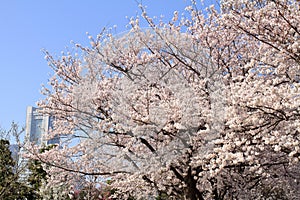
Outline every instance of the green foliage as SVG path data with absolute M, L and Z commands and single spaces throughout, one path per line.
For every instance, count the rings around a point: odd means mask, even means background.
M 15 166 L 15 162 L 12 157 L 9 148 L 9 142 L 8 140 L 0 139 L 0 199 L 2 200 L 29 199 L 36 199 L 34 191 L 29 187 L 23 183 L 18 182 L 19 177 L 16 173 Z
M 40 161 L 36 160 L 31 160 L 28 165 L 28 169 L 30 170 L 31 174 L 29 175 L 28 182 L 31 186 L 31 187 L 37 191 L 41 187 L 42 181 L 42 180 L 46 180 L 46 176 L 47 174 L 45 170 L 43 168 Z
M 156 200 L 167 200 L 168 198 L 168 194 L 164 192 L 161 192 L 157 198 L 156 196 Z
M 13 175 L 13 170 L 15 163 L 12 158 L 11 155 L 11 153 L 9 149 L 9 141 L 1 139 L 0 142 L 0 180 L 1 186 L 3 185 L 6 177 L 12 177 Z
M 0 142 L 0 197 L 3 198 L 9 198 L 9 196 L 12 196 L 13 183 L 15 182 L 16 177 L 14 176 L 13 169 L 15 164 L 11 156 L 11 153 L 9 149 L 9 141 L 1 139 Z
M 30 160 L 28 164 L 28 168 L 30 172 L 30 174 L 28 178 L 28 182 L 31 188 L 35 191 L 39 191 L 42 185 L 42 182 L 47 180 L 47 172 L 43 169 L 41 161 L 37 160 Z M 50 145 L 43 147 L 40 149 L 40 153 L 42 153 L 51 149 L 55 147 L 57 145 Z M 41 197 L 39 196 L 39 198 L 43 198 Z

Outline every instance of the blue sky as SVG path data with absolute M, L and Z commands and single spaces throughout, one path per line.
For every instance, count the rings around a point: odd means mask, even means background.
M 6 1 L 2 0 L 0 6 L 0 67 L 1 71 L 0 76 L 0 89 L 1 93 L 0 104 L 0 128 L 8 129 L 12 121 L 16 122 L 21 126 L 25 126 L 26 111 L 26 107 L 30 105 L 34 106 L 37 101 L 44 97 L 40 94 L 41 84 L 46 84 L 51 74 L 50 68 L 48 67 L 41 49 L 46 49 L 52 53 L 58 55 L 67 47 L 72 47 L 71 40 L 77 43 L 88 44 L 88 39 L 85 33 L 88 32 L 94 36 L 101 31 L 103 27 L 111 27 L 117 24 L 117 32 L 125 31 L 127 22 L 126 16 L 130 17 L 138 15 L 140 11 L 135 0 L 42 0 L 10 0 Z M 190 0 L 143 0 L 142 3 L 148 7 L 147 9 L 150 16 L 157 16 L 164 15 L 166 20 L 171 18 L 172 14 L 175 10 L 182 11 L 189 4 Z M 213 0 L 207 0 L 204 4 L 209 5 Z

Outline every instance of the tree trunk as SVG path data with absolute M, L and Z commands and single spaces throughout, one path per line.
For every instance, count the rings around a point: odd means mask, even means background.
M 194 178 L 191 172 L 191 168 L 189 168 L 188 173 L 188 174 L 185 178 L 185 182 L 187 186 L 187 188 L 185 190 L 185 199 L 188 200 L 204 200 L 203 195 L 203 193 L 198 190 L 197 187 L 197 182 Z

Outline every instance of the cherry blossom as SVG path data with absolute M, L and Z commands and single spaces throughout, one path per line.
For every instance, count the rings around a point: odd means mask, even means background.
M 134 197 L 138 199 L 160 197 L 171 199 L 293 199 L 299 196 L 299 156 L 300 98 L 298 89 L 299 85 L 300 49 L 299 45 L 300 33 L 300 9 L 298 0 L 266 0 L 262 1 L 234 0 L 222 0 L 220 6 L 220 12 L 211 5 L 205 14 L 198 10 L 195 2 L 184 11 L 181 19 L 180 12 L 176 11 L 170 23 L 155 22 L 141 5 L 142 16 L 149 24 L 149 28 L 140 28 L 140 19 L 131 18 L 129 23 L 131 28 L 128 32 L 114 37 L 109 30 L 104 30 L 95 39 L 89 35 L 91 47 L 76 45 L 82 56 L 68 54 L 56 59 L 46 51 L 46 58 L 54 73 L 48 85 L 43 88 L 45 99 L 38 103 L 45 113 L 55 116 L 54 128 L 51 132 L 52 136 L 60 135 L 64 139 L 60 146 L 44 153 L 34 155 L 44 162 L 49 176 L 48 187 L 54 187 L 63 182 L 70 187 L 80 187 L 79 182 L 83 184 L 102 184 L 110 178 L 110 187 L 116 189 L 114 195 L 120 198 Z

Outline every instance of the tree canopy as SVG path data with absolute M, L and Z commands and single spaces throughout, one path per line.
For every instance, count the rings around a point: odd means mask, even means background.
M 299 141 L 300 113 L 299 106 L 300 28 L 300 3 L 295 0 L 222 0 L 219 11 L 211 6 L 205 15 L 197 9 L 196 0 L 186 9 L 181 16 L 176 10 L 173 18 L 169 23 L 157 22 L 147 15 L 145 8 L 141 6 L 143 16 L 130 19 L 131 30 L 119 37 L 113 36 L 109 30 L 103 30 L 96 38 L 89 36 L 91 47 L 76 46 L 82 54 L 78 56 L 67 52 L 57 59 L 46 51 L 46 58 L 54 73 L 48 85 L 42 90 L 46 98 L 38 103 L 45 113 L 55 116 L 51 136 L 60 135 L 64 140 L 61 145 L 42 153 L 32 150 L 32 154 L 47 166 L 46 170 L 49 175 L 47 186 L 53 188 L 64 185 L 65 194 L 86 185 L 90 185 L 97 189 L 105 187 L 106 180 L 110 179 L 110 187 L 115 189 L 114 196 L 120 198 L 212 199 L 293 199 L 299 197 Z M 142 28 L 138 25 L 143 18 L 148 22 L 149 28 Z
M 27 199 L 33 199 L 35 197 L 35 193 L 27 185 L 19 181 L 18 167 L 16 163 L 17 161 L 13 159 L 12 154 L 9 147 L 10 143 L 8 140 L 4 139 L 0 139 L 0 199 L 7 200 L 11 200 L 20 199 L 18 200 Z

